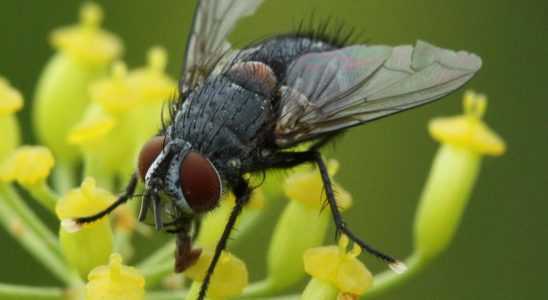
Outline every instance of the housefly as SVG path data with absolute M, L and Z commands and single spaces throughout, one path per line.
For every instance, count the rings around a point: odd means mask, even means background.
M 65 224 L 77 226 L 100 219 L 133 196 L 140 178 L 145 185 L 139 219 L 143 220 L 151 210 L 156 229 L 174 233 L 177 241 L 175 271 L 181 272 L 196 262 L 202 250 L 192 247 L 192 235 L 203 214 L 216 208 L 224 192 L 232 192 L 236 198 L 235 206 L 229 217 L 204 279 L 198 299 L 204 298 L 213 272 L 237 219 L 250 197 L 251 189 L 245 174 L 293 167 L 303 163 L 315 163 L 321 174 L 326 197 L 338 232 L 343 233 L 369 253 L 385 261 L 396 271 L 404 266 L 399 261 L 372 248 L 352 233 L 341 217 L 324 160 L 318 150 L 342 130 L 428 103 L 452 92 L 469 80 L 481 68 L 481 59 L 472 53 L 442 49 L 422 41 L 415 44 L 392 47 L 381 45 L 343 45 L 335 39 L 326 39 L 320 34 L 299 32 L 271 37 L 238 50 L 232 49 L 225 38 L 240 18 L 251 15 L 260 4 L 261 0 L 202 0 L 198 4 L 187 46 L 178 99 L 174 102 L 169 123 L 141 149 L 137 167 L 123 195 L 107 209 L 92 216 L 69 219 Z M 307 142 L 305 151 L 291 151 L 295 146 Z

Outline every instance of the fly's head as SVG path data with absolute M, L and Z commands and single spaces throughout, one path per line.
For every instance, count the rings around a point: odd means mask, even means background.
M 140 153 L 138 161 L 138 172 L 146 187 L 143 197 L 143 203 L 151 203 L 154 207 L 155 203 L 159 203 L 162 194 L 168 197 L 173 203 L 178 208 L 188 215 L 200 214 L 211 210 L 217 206 L 222 192 L 220 176 L 211 162 L 201 154 L 194 150 L 187 141 L 180 139 L 170 140 L 163 136 L 158 136 L 153 138 L 144 145 Z

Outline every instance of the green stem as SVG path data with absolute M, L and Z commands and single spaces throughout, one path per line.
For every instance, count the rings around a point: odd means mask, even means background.
M 187 295 L 186 292 L 180 291 L 151 291 L 153 292 L 146 291 L 144 299 L 147 300 L 178 300 L 185 299 Z
M 67 296 L 66 290 L 61 288 L 47 287 L 35 287 L 27 286 L 15 285 L 0 283 L 0 299 L 7 300 L 32 300 L 36 299 L 41 300 L 57 300 L 70 299 Z
M 150 255 L 136 267 L 142 271 L 140 272 L 146 272 L 148 268 L 153 268 L 157 265 L 173 259 L 175 248 L 175 239 L 172 239 L 165 244 Z
M 143 269 L 139 269 L 144 277 L 148 287 L 157 285 L 157 284 L 162 282 L 165 277 L 173 273 L 173 265 L 174 265 L 173 261 L 167 261 L 151 266 L 149 266 Z
M 275 290 L 275 288 L 274 284 L 271 279 L 267 277 L 267 278 L 257 282 L 255 282 L 246 287 L 242 295 L 242 298 L 246 298 L 250 299 L 251 298 L 255 299 L 260 296 L 263 296 Z
M 78 285 L 81 281 L 60 256 L 60 254 L 53 250 L 45 239 L 34 230 L 34 228 L 26 224 L 24 219 L 19 212 L 9 205 L 9 201 L 4 201 L 3 198 L 0 202 L 0 221 L 11 235 L 24 246 L 23 247 L 37 259 L 60 280 L 71 286 Z M 3 192 L 0 197 L 8 199 Z
M 75 187 L 76 185 L 75 179 L 77 178 L 72 164 L 65 161 L 58 161 L 55 167 L 52 178 L 53 178 L 53 184 L 55 189 L 58 193 L 63 195 L 67 193 L 71 189 Z
M 4 198 L 5 203 L 11 207 L 22 220 L 24 224 L 30 228 L 38 237 L 42 239 L 53 252 L 61 259 L 64 257 L 57 238 L 26 204 L 20 197 L 12 187 L 8 185 L 0 184 L 0 197 Z
M 399 274 L 389 269 L 381 273 L 374 276 L 374 284 L 372 288 L 368 290 L 364 296 L 364 298 L 374 297 L 387 291 L 399 285 L 408 280 L 417 274 L 427 265 L 430 260 L 426 259 L 417 253 L 413 253 L 404 261 L 407 266 L 407 270 L 403 273 Z
M 42 182 L 42 183 L 34 185 L 24 186 L 30 193 L 38 202 L 40 204 L 47 209 L 47 211 L 55 215 L 55 209 L 59 196 L 55 194 L 55 192 L 48 186 L 46 182 Z

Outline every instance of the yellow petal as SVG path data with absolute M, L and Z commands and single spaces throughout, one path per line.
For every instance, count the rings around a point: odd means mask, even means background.
M 10 86 L 8 81 L 1 77 L 0 78 L 0 116 L 6 116 L 20 110 L 23 106 L 23 98 L 20 92 Z
M 439 118 L 432 120 L 429 124 L 429 130 L 434 139 L 446 143 L 468 148 L 480 154 L 495 155 L 502 155 L 505 151 L 506 146 L 503 140 L 487 126 L 482 122 L 481 118 L 485 112 L 487 103 L 487 98 L 483 95 L 479 95 L 467 90 L 463 102 L 465 114 L 461 116 L 445 118 Z
M 116 253 L 111 255 L 109 265 L 101 266 L 94 269 L 89 273 L 88 278 L 89 281 L 86 286 L 86 300 L 101 300 L 105 299 L 114 300 L 126 300 L 124 299 L 138 300 L 143 299 L 144 293 L 145 279 L 135 268 L 122 265 L 122 256 Z
M 83 5 L 80 14 L 80 24 L 78 25 L 60 28 L 54 31 L 51 36 L 51 42 L 54 47 L 82 62 L 89 64 L 103 65 L 108 63 L 121 54 L 122 50 L 122 44 L 119 38 L 111 33 L 101 30 L 99 26 L 103 17 L 101 8 L 97 4 L 88 3 Z
M 22 185 L 34 185 L 44 181 L 49 175 L 54 165 L 54 159 L 52 153 L 48 148 L 41 146 L 22 146 L 6 158 L 0 168 L 0 179 L 4 181 L 16 181 Z

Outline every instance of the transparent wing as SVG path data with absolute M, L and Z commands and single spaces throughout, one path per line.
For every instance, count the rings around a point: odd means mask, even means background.
M 439 48 L 419 40 L 415 46 L 407 45 L 394 47 L 358 45 L 327 52 L 307 54 L 294 61 L 287 69 L 285 84 L 282 88 L 281 115 L 276 124 L 276 141 L 279 146 L 286 147 L 315 138 L 322 134 L 339 130 L 418 106 L 437 99 L 457 89 L 471 78 L 481 68 L 481 60 L 477 55 L 463 51 L 456 52 Z
M 230 50 L 230 45 L 226 39 L 228 35 L 234 27 L 238 20 L 246 16 L 253 14 L 257 7 L 261 4 L 262 0 L 201 0 L 196 8 L 192 30 L 187 43 L 186 56 L 180 83 L 180 90 L 183 92 L 196 85 L 202 82 L 212 69 L 223 54 Z

